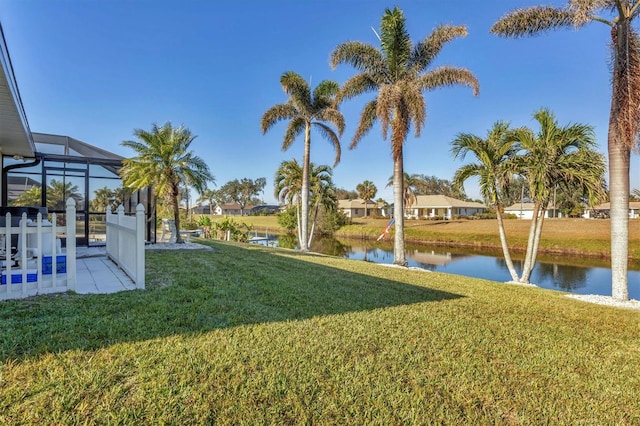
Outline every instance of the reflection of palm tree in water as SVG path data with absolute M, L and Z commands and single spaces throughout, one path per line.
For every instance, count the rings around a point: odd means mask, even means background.
M 591 268 L 567 265 L 560 265 L 556 263 L 541 263 L 537 262 L 533 272 L 535 275 L 534 283 L 546 281 L 550 282 L 560 289 L 567 291 L 578 289 L 586 286 L 588 274 Z M 506 264 L 503 258 L 496 258 L 496 263 L 499 268 L 506 269 Z M 519 271 L 522 268 L 523 260 L 514 260 L 514 265 Z
M 341 243 L 341 242 L 336 239 L 331 237 L 325 236 L 325 237 L 317 239 L 312 243 L 311 251 L 327 254 L 333 256 L 341 257 L 345 257 L 348 253 L 352 251 L 352 247 Z
M 541 281 L 545 278 L 552 282 L 561 289 L 566 290 L 573 290 L 587 286 L 586 285 L 588 272 L 591 268 L 576 267 L 564 265 L 560 267 L 556 264 L 539 263 L 537 270 Z
M 286 233 L 288 234 L 280 235 L 278 238 L 278 246 L 284 248 L 291 249 L 295 249 L 297 245 L 298 239 L 296 235 L 292 233 Z

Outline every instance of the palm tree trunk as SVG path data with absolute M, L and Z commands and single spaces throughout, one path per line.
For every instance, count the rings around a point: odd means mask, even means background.
M 527 251 L 528 264 L 523 267 L 522 276 L 522 282 L 529 283 L 531 273 L 535 265 L 538 250 L 546 209 L 542 207 L 536 221 L 536 227 L 534 231 L 534 235 L 533 246 L 530 253 Z
M 628 250 L 629 228 L 629 181 L 630 151 L 624 147 L 617 137 L 613 136 L 610 123 L 608 150 L 609 162 L 610 208 L 611 243 L 612 297 L 619 300 L 628 300 Z
M 620 115 L 625 99 L 621 99 L 620 92 L 626 92 L 619 87 L 626 83 L 620 80 L 629 76 L 629 71 L 623 68 L 629 64 L 628 41 L 630 34 L 629 21 L 621 21 L 612 30 L 612 40 L 615 56 L 614 61 L 611 107 L 608 134 L 609 181 L 611 245 L 612 297 L 619 300 L 628 300 L 628 268 L 629 208 L 629 189 L 630 143 L 626 145 L 625 137 L 618 126 Z
M 394 248 L 394 264 L 403 266 L 407 266 L 408 264 L 405 258 L 404 229 L 404 194 L 403 183 L 404 179 L 403 168 L 403 157 L 402 148 L 400 148 L 400 152 L 394 160 L 393 185 L 394 191 L 394 211 L 395 225 Z
M 308 245 L 308 230 L 309 208 L 309 179 L 310 145 L 310 132 L 311 128 L 310 123 L 307 123 L 305 131 L 305 146 L 304 146 L 302 179 L 301 196 L 302 203 L 301 214 L 300 250 L 305 252 L 309 250 Z
M 504 229 L 504 225 L 502 216 L 503 210 L 502 206 L 496 206 L 497 214 L 496 216 L 498 224 L 500 240 L 506 265 L 511 276 L 513 282 L 518 282 L 518 276 L 513 263 L 512 259 L 510 255 L 509 249 L 506 238 L 506 234 Z
M 311 246 L 314 234 L 315 227 L 317 219 L 319 207 L 319 202 L 315 204 L 314 218 L 312 222 L 311 230 L 309 236 L 308 243 L 309 249 Z
M 538 217 L 540 209 L 540 202 L 536 200 L 534 206 L 533 215 L 529 233 L 526 252 L 522 271 L 521 276 L 518 282 L 524 283 L 528 283 L 530 268 L 532 267 L 531 263 L 534 244 L 536 231 L 537 229 Z
M 183 243 L 180 233 L 180 222 L 179 205 L 178 201 L 179 197 L 179 189 L 178 185 L 172 185 L 172 200 L 174 215 L 174 221 L 176 229 L 176 239 L 175 241 L 177 245 Z
M 538 222 L 534 241 L 534 245 L 532 254 L 531 263 L 531 269 L 528 274 L 530 274 L 536 264 L 537 254 L 539 250 L 539 245 L 544 222 L 547 209 L 543 207 L 541 210 L 540 218 Z M 528 275 L 527 280 L 530 279 Z
M 300 201 L 298 200 L 296 204 L 297 227 L 298 238 L 299 244 L 302 239 L 301 234 L 301 225 L 300 206 Z

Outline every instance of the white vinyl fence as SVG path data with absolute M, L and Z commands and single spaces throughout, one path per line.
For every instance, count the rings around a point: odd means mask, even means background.
M 107 208 L 106 223 L 106 244 L 107 256 L 119 266 L 136 284 L 136 288 L 141 289 L 145 289 L 145 214 L 143 204 L 137 204 L 135 216 L 126 216 L 122 204 L 117 208 L 117 212 L 115 215 Z
M 58 226 L 56 213 L 52 214 L 51 223 L 38 212 L 36 220 L 26 218 L 27 214 L 23 213 L 18 226 L 12 226 L 11 214 L 7 213 L 5 217 L 5 225 L 0 227 L 0 261 L 1 265 L 0 300 L 22 298 L 39 294 L 62 292 L 70 290 L 76 291 L 76 212 L 75 201 L 70 198 L 66 204 L 66 218 L 67 226 Z M 61 251 L 60 237 L 66 238 L 66 252 Z

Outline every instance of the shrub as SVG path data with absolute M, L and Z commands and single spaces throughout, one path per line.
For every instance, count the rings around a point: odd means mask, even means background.
M 345 214 L 341 211 L 336 209 L 334 210 L 325 210 L 323 209 L 317 222 L 316 228 L 320 234 L 326 235 L 330 235 L 343 226 L 351 224 L 351 219 Z
M 297 228 L 297 213 L 295 207 L 289 206 L 283 211 L 276 214 L 277 220 L 278 225 L 290 232 Z
M 181 223 L 181 228 L 185 230 L 194 230 L 198 228 L 198 223 L 197 223 L 193 221 L 185 221 Z
M 211 226 L 212 223 L 210 217 L 202 215 L 197 220 L 197 225 L 201 227 L 210 226 Z
M 244 223 L 239 223 L 228 217 L 225 217 L 224 219 L 214 224 L 214 229 L 220 233 L 225 236 L 230 232 L 231 241 L 246 242 L 249 240 L 249 232 L 251 231 L 252 227 Z M 244 228 L 245 230 L 241 229 Z

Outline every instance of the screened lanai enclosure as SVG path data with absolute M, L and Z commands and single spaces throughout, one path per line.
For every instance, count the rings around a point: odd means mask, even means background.
M 146 215 L 146 241 L 155 241 L 155 215 L 153 195 L 150 189 L 135 191 L 125 189 L 118 174 L 123 158 L 115 154 L 70 137 L 31 132 L 35 148 L 35 157 L 27 158 L 17 155 L 2 155 L 2 195 L 0 215 L 4 216 L 7 212 L 11 212 L 13 216 L 22 214 L 26 207 L 40 207 L 39 211 L 43 212 L 50 217 L 52 213 L 56 213 L 57 221 L 60 225 L 66 224 L 65 205 L 67 199 L 72 198 L 76 201 L 76 244 L 80 246 L 103 245 L 106 239 L 106 209 L 113 211 L 120 203 L 124 206 L 126 214 L 134 213 L 138 203 L 144 204 Z M 27 214 L 33 214 L 36 210 L 30 209 Z

